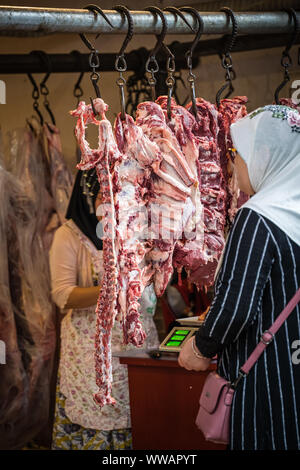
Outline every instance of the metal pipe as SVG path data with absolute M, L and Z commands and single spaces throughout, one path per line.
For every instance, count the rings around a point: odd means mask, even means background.
M 23 33 L 27 35 L 29 31 L 34 34 L 67 33 L 92 33 L 117 34 L 127 32 L 127 23 L 120 13 L 113 10 L 104 10 L 115 29 L 112 29 L 99 14 L 96 19 L 93 13 L 80 9 L 68 9 L 35 7 L 1 6 L 0 11 L 0 34 Z M 239 28 L 239 34 L 280 34 L 293 32 L 293 21 L 286 12 L 241 12 L 236 14 Z M 158 34 L 161 29 L 161 20 L 150 12 L 140 11 L 132 11 L 134 30 L 134 34 Z M 205 34 L 227 34 L 231 32 L 231 24 L 225 13 L 219 12 L 200 12 L 203 18 Z M 190 30 L 184 22 L 173 14 L 166 12 L 165 14 L 168 27 L 168 34 L 190 34 Z M 188 22 L 196 27 L 196 19 L 188 13 L 184 13 Z M 297 14 L 300 22 L 300 10 Z
M 0 54 L 0 74 L 48 73 L 47 63 L 40 59 L 39 55 L 35 54 Z M 51 73 L 65 73 L 90 72 L 89 54 L 80 54 L 80 61 L 77 55 L 71 53 L 67 54 L 47 54 L 49 61 Z M 232 52 L 236 52 L 247 51 L 277 47 L 285 47 L 287 40 L 286 35 L 258 35 L 254 37 L 249 35 L 238 37 Z M 198 66 L 200 56 L 216 55 L 222 50 L 223 38 L 220 38 L 200 41 L 193 54 L 193 67 Z M 145 48 L 141 48 L 125 54 L 125 58 L 128 71 L 144 70 L 146 61 L 150 51 Z M 176 64 L 176 70 L 181 70 L 187 68 L 185 52 L 190 49 L 191 43 L 175 41 L 167 45 L 175 56 Z M 115 64 L 116 54 L 110 53 L 100 53 L 100 72 L 115 71 Z M 165 70 L 166 62 L 166 55 L 158 55 L 157 59 L 159 63 L 160 70 Z M 296 40 L 295 44 L 300 44 L 300 37 Z M 278 59 L 278 64 L 280 60 L 280 53 Z

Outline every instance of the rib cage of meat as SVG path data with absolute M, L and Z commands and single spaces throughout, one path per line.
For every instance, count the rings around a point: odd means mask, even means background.
M 143 135 L 141 131 L 135 124 L 133 119 L 128 114 L 122 122 L 120 114 L 116 120 L 114 129 L 116 141 L 119 149 L 122 153 L 122 158 L 115 166 L 115 173 L 114 177 L 115 185 L 115 202 L 117 209 L 117 232 L 119 276 L 118 281 L 119 285 L 118 306 L 121 313 L 123 328 L 124 342 L 140 346 L 144 343 L 145 333 L 139 320 L 139 300 L 145 287 L 149 284 L 153 274 L 152 266 L 146 263 L 146 256 L 151 248 L 151 243 L 148 239 L 148 217 L 147 206 L 149 198 L 149 181 L 152 164 L 160 158 L 156 148 Z
M 194 163 L 195 155 L 188 155 L 183 152 L 174 133 L 167 124 L 165 113 L 158 103 L 145 102 L 138 105 L 136 115 L 136 123 L 147 137 L 156 145 L 161 155 L 161 159 L 153 168 L 155 173 L 152 177 L 151 220 L 153 246 L 148 256 L 153 265 L 155 293 L 159 296 L 163 294 L 173 272 L 173 254 L 178 242 L 183 236 L 183 232 L 190 234 L 194 231 L 201 216 L 201 202 L 197 195 L 199 193 L 197 171 Z

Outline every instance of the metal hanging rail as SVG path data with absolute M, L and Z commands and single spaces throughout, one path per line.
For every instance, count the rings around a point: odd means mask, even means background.
M 71 9 L 7 6 L 0 6 L 0 34 L 23 33 L 49 34 L 54 33 L 91 33 L 118 34 L 127 32 L 127 23 L 120 13 L 113 10 L 104 10 L 114 28 L 110 27 L 99 14 L 96 19 L 94 14 L 84 9 Z M 239 34 L 281 34 L 293 32 L 293 21 L 286 12 L 241 12 L 236 14 L 239 27 Z M 149 12 L 143 11 L 132 11 L 134 34 L 158 34 L 161 30 L 161 19 Z M 207 12 L 201 12 L 204 25 L 204 34 L 229 34 L 231 30 L 230 22 L 225 13 Z M 192 34 L 181 18 L 176 18 L 174 14 L 166 12 L 165 15 L 168 28 L 168 34 Z M 185 14 L 187 21 L 196 28 L 196 19 L 188 13 Z M 300 22 L 300 10 L 297 15 Z
M 86 72 L 90 72 L 89 54 L 75 53 L 57 54 L 47 54 L 49 67 L 38 55 L 30 53 L 28 54 L 0 54 L 0 74 L 48 73 L 50 69 L 52 73 L 65 73 Z M 232 52 L 248 51 L 278 47 L 285 47 L 287 39 L 285 35 L 273 35 L 258 35 L 254 37 L 249 35 L 238 36 Z M 218 54 L 222 48 L 224 40 L 221 36 L 220 38 L 200 41 L 194 51 L 193 60 L 193 68 L 199 64 L 199 57 Z M 125 58 L 128 71 L 144 70 L 146 61 L 150 51 L 145 48 L 141 48 L 125 54 Z M 177 70 L 187 69 L 185 53 L 190 49 L 191 43 L 187 42 L 179 42 L 177 41 L 167 45 L 175 56 Z M 116 54 L 110 53 L 100 53 L 100 68 L 101 72 L 115 71 L 115 66 Z M 158 55 L 157 59 L 161 70 L 165 70 L 166 57 Z M 300 37 L 295 41 L 295 45 L 300 43 Z

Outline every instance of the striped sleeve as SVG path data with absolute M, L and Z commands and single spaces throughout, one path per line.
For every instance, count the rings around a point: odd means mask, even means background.
M 200 328 L 196 335 L 196 344 L 200 352 L 207 357 L 211 357 L 220 352 L 223 348 L 237 339 L 241 333 L 251 325 L 255 319 L 260 306 L 264 288 L 269 276 L 274 258 L 274 243 L 270 234 L 260 215 L 250 209 L 243 208 L 237 214 L 226 244 L 222 265 L 217 279 L 214 298 L 210 309 L 206 317 L 204 325 Z

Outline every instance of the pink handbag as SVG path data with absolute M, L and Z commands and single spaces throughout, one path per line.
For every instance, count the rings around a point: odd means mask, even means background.
M 215 372 L 209 373 L 204 385 L 200 398 L 200 406 L 196 420 L 196 425 L 202 432 L 206 440 L 221 444 L 229 444 L 231 408 L 235 390 L 239 382 L 242 378 L 246 377 L 253 366 L 268 345 L 273 339 L 275 334 L 294 309 L 300 300 L 300 287 L 294 296 L 287 305 L 270 328 L 263 333 L 260 341 L 244 365 L 240 369 L 236 381 L 230 382 L 220 376 Z

